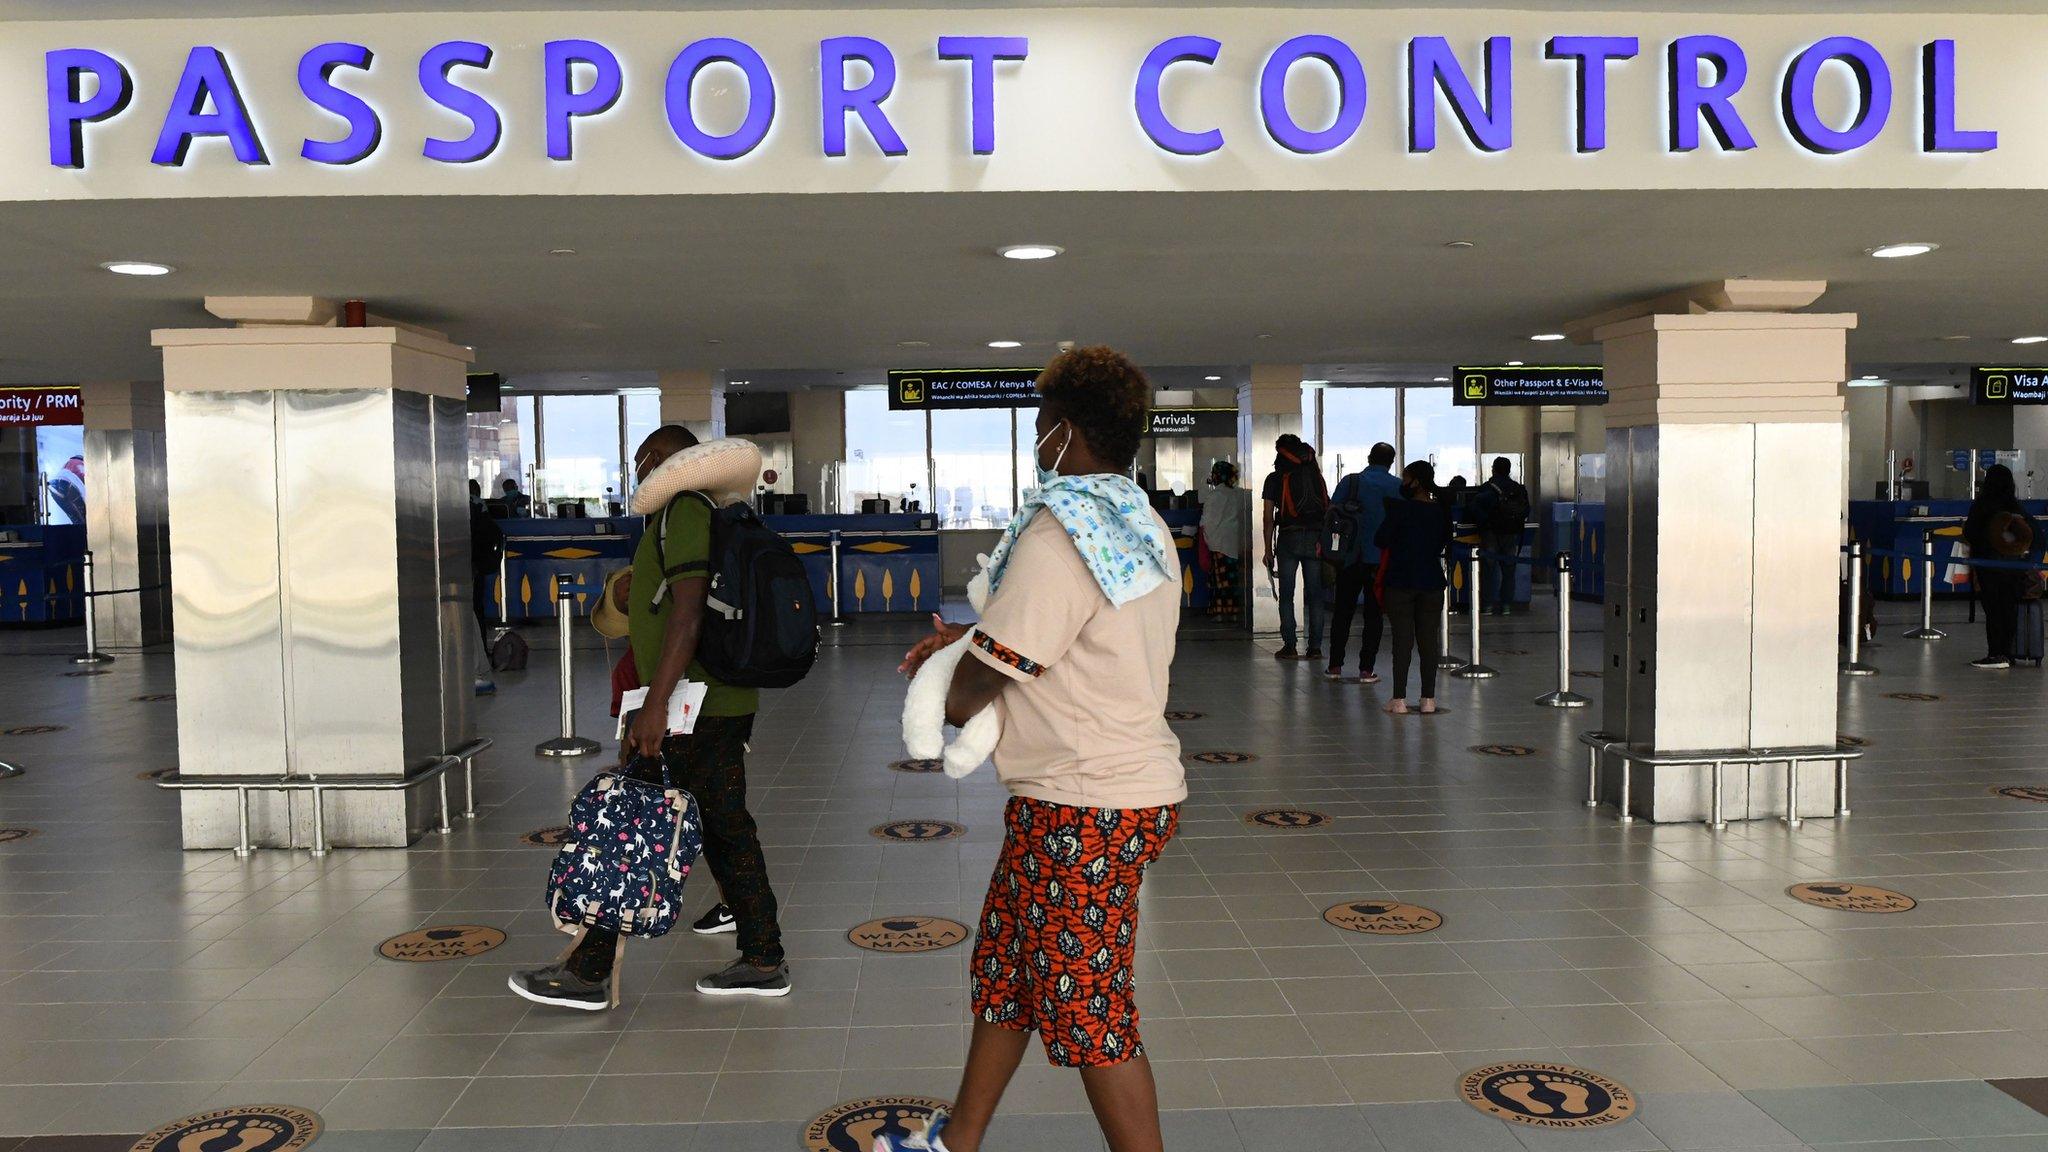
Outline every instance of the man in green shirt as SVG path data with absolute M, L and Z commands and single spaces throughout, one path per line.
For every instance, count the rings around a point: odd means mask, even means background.
M 741 957 L 726 968 L 697 980 L 697 991 L 708 995 L 780 997 L 791 990 L 777 918 L 777 907 L 754 820 L 745 804 L 745 756 L 758 704 L 758 690 L 721 684 L 696 661 L 712 566 L 710 550 L 711 505 L 687 492 L 648 519 L 637 551 L 627 595 L 628 631 L 638 677 L 648 687 L 647 706 L 629 715 L 620 762 L 640 766 L 636 774 L 659 783 L 654 756 L 667 764 L 671 782 L 696 798 L 702 825 L 703 855 L 736 921 Z M 530 1000 L 600 1011 L 610 1005 L 619 940 L 611 931 L 593 928 L 561 964 L 513 975 L 512 989 Z M 636 475 L 641 481 L 673 455 L 698 445 L 695 435 L 679 425 L 666 425 L 651 433 L 635 453 Z M 668 735 L 665 703 L 685 679 L 707 685 L 707 694 L 691 734 Z

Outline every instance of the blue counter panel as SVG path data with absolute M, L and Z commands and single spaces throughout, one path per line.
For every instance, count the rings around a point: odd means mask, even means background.
M 830 611 L 831 537 L 835 530 L 840 533 L 841 612 L 847 615 L 877 613 L 938 612 L 944 596 L 937 519 L 929 514 L 765 516 L 764 522 L 790 542 L 809 572 L 822 614 Z
M 512 593 L 509 612 L 513 621 L 554 619 L 555 593 L 560 583 L 587 584 L 594 590 L 577 594 L 578 614 L 587 614 L 592 600 L 607 574 L 630 565 L 641 534 L 642 520 L 638 516 L 600 519 L 509 519 L 498 522 L 506 537 L 506 572 Z M 489 616 L 497 617 L 498 591 L 495 573 L 487 590 L 490 597 Z
M 1552 506 L 1553 551 L 1568 551 L 1572 556 L 1574 600 L 1604 600 L 1605 503 L 1558 502 Z
M 1921 501 L 1851 501 L 1849 505 L 1849 536 L 1872 548 L 1907 553 L 1907 557 L 1872 556 L 1869 560 L 1872 584 L 1881 598 L 1912 599 L 1922 595 L 1927 567 L 1922 558 L 1925 539 L 1931 534 L 1935 547 L 1935 596 L 1967 596 L 1967 584 L 1951 582 L 1949 565 L 1970 507 L 1967 500 L 1925 500 Z M 2048 501 L 2023 501 L 2024 510 L 2038 519 L 2048 514 Z
M 31 624 L 71 623 L 82 620 L 84 607 L 82 565 L 86 542 L 85 528 L 74 525 L 0 525 L 0 532 L 16 538 L 0 542 L 0 624 L 16 623 Z
M 1201 516 L 1200 508 L 1166 511 L 1159 513 L 1172 532 L 1181 569 L 1182 606 L 1184 610 L 1206 610 L 1212 602 L 1211 575 L 1201 569 L 1197 561 L 1198 551 L 1196 545 Z
M 1460 525 L 1454 539 L 1455 544 L 1452 554 L 1458 561 L 1451 580 L 1450 596 L 1453 608 L 1462 609 L 1468 604 L 1469 562 L 1470 550 L 1480 545 L 1480 534 L 1468 525 Z M 1524 563 L 1517 566 L 1512 592 L 1513 603 L 1525 606 L 1531 602 L 1535 578 L 1531 564 Z M 1538 531 L 1535 525 L 1525 526 L 1520 554 L 1526 559 L 1537 556 Z M 1485 569 L 1490 567 L 1482 560 L 1482 580 L 1487 576 Z

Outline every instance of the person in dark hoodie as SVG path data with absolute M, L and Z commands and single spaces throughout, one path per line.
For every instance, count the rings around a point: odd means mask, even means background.
M 2016 560 L 2031 556 L 2040 537 L 2038 526 L 2027 516 L 2017 496 L 2014 476 L 2006 465 L 1994 465 L 1985 471 L 1965 521 L 1963 533 L 1973 559 Z M 2030 574 L 2017 569 L 1973 567 L 1970 572 L 1976 595 L 1984 610 L 1988 654 L 1972 663 L 1975 668 L 2008 669 L 2015 655 L 2020 601 Z
M 1268 572 L 1277 577 L 1282 646 L 1275 657 L 1284 660 L 1315 659 L 1321 657 L 1324 628 L 1321 556 L 1324 522 L 1329 503 L 1327 487 L 1313 448 L 1293 434 L 1278 437 L 1274 468 L 1263 484 L 1263 531 Z M 1307 651 L 1297 649 L 1298 628 L 1294 601 L 1297 577 L 1303 588 L 1303 608 L 1307 625 Z
M 1384 710 L 1397 715 L 1410 712 L 1406 697 L 1409 657 L 1419 649 L 1420 699 L 1416 709 L 1423 714 L 1437 713 L 1436 688 L 1441 648 L 1437 626 L 1446 593 L 1444 557 L 1453 533 L 1450 509 L 1434 482 L 1434 468 L 1426 461 L 1417 460 L 1403 470 L 1400 496 L 1385 499 L 1386 514 L 1374 538 L 1382 553 L 1379 575 L 1383 591 L 1385 612 L 1393 633 L 1392 695 Z

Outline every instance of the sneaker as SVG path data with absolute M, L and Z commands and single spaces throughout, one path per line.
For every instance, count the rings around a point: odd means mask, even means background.
M 1310 647 L 1306 652 L 1302 654 L 1302 659 L 1311 660 L 1320 659 L 1323 655 L 1322 650 L 1318 647 Z
M 1998 670 L 2011 668 L 2011 662 L 2008 658 L 2000 656 L 1987 656 L 1971 662 L 1971 666 L 1976 668 Z
M 1363 685 L 1370 685 L 1379 683 L 1382 679 L 1377 673 L 1370 670 L 1367 670 L 1360 673 L 1360 675 L 1356 678 L 1356 682 Z
M 701 935 L 711 935 L 735 933 L 737 929 L 736 917 L 725 903 L 717 903 L 705 915 L 693 923 L 692 932 Z
M 1325 669 L 1325 678 L 1335 681 L 1343 679 L 1342 667 L 1332 666 Z
M 949 1152 L 940 1135 L 949 1120 L 948 1112 L 939 1110 L 932 1114 L 921 1131 L 899 1138 L 886 1135 L 877 1136 L 872 1152 Z
M 611 975 L 601 982 L 587 981 L 559 963 L 543 968 L 514 972 L 508 979 L 509 988 L 521 998 L 537 1003 L 592 1012 L 604 1011 L 618 1004 L 614 996 L 614 980 Z
M 1275 652 L 1273 657 L 1277 660 L 1287 661 L 1300 659 L 1300 655 L 1292 645 L 1286 645 Z
M 696 983 L 696 990 L 704 995 L 729 996 L 781 997 L 790 994 L 791 988 L 787 964 L 782 964 L 768 970 L 758 967 L 742 957 L 723 969 L 700 978 Z

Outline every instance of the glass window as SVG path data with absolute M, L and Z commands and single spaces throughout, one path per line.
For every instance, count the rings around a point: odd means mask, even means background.
M 1370 448 L 1376 443 L 1396 444 L 1396 388 L 1331 388 L 1323 390 L 1323 420 L 1321 452 L 1333 486 L 1338 478 L 1365 468 Z
M 602 515 L 604 502 L 618 499 L 621 482 L 619 407 L 616 394 L 594 395 L 552 395 L 542 398 L 544 466 L 539 486 L 551 513 L 564 502 L 583 502 L 589 515 Z
M 82 426 L 40 426 L 35 429 L 36 465 L 44 492 L 49 524 L 86 526 L 84 450 L 84 430 Z
M 502 496 L 502 482 L 507 479 L 515 480 L 523 492 L 529 487 L 527 468 L 532 462 L 534 397 L 504 396 L 498 412 L 472 413 L 468 416 L 469 476 L 479 482 L 486 499 L 496 499 Z
M 1325 388 L 1304 386 L 1301 390 L 1302 424 L 1300 436 L 1320 452 L 1322 448 L 1323 435 L 1322 420 L 1322 398 L 1325 392 Z
M 1458 407 L 1453 404 L 1452 391 L 1447 387 L 1410 387 L 1405 390 L 1404 448 L 1407 460 L 1427 459 L 1434 465 L 1438 485 L 1448 484 L 1454 477 L 1462 476 L 1470 483 L 1478 483 L 1476 444 L 1476 407 Z
M 624 392 L 626 411 L 626 428 L 625 445 L 627 454 L 626 479 L 629 486 L 633 483 L 632 454 L 643 440 L 660 426 L 660 398 L 658 390 L 636 390 Z
M 863 498 L 888 497 L 893 507 L 910 493 L 913 483 L 921 493 L 928 480 L 925 414 L 918 412 L 890 411 L 886 389 L 866 388 L 849 391 L 845 406 L 847 458 L 841 513 L 859 513 Z
M 941 526 L 949 528 L 1001 528 L 1010 521 L 1016 490 L 1012 444 L 1013 411 L 1008 408 L 940 410 L 931 413 L 936 492 L 930 506 L 939 516 Z

